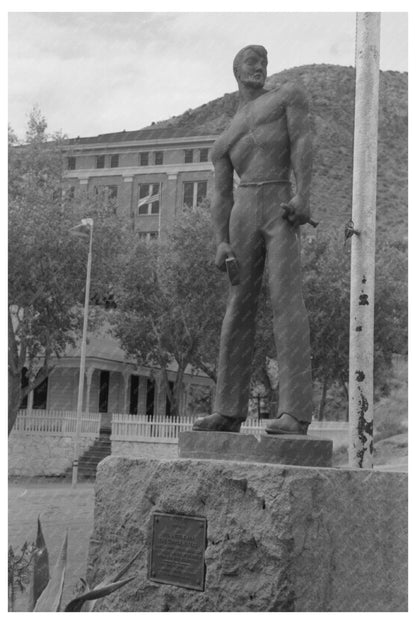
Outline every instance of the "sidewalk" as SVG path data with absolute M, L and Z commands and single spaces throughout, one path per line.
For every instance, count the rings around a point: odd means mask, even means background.
M 30 542 L 35 541 L 37 528 L 37 519 L 40 515 L 43 532 L 48 549 L 50 570 L 53 570 L 67 527 L 69 531 L 68 544 L 68 560 L 62 605 L 66 605 L 72 597 L 76 585 L 81 577 L 85 578 L 89 539 L 93 528 L 94 494 L 94 483 L 81 483 L 74 488 L 69 483 L 45 483 L 29 479 L 22 481 L 9 483 L 8 499 L 9 503 L 8 514 L 8 525 L 9 529 L 8 544 L 18 551 L 26 540 Z M 15 609 L 21 611 L 26 611 L 26 597 L 18 595 Z

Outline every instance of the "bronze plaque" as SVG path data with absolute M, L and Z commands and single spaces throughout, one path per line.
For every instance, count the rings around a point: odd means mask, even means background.
M 153 516 L 152 539 L 149 561 L 148 578 L 153 581 L 201 591 L 204 591 L 205 579 L 205 570 L 204 555 L 206 547 L 206 538 L 207 522 L 206 518 L 155 512 Z

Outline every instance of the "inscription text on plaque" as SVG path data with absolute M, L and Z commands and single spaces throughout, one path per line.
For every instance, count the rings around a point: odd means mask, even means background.
M 153 515 L 152 540 L 149 559 L 148 579 L 156 582 L 169 584 L 200 591 L 204 591 L 205 579 L 205 570 L 204 555 L 206 547 L 206 538 L 207 522 L 205 518 L 155 512 Z

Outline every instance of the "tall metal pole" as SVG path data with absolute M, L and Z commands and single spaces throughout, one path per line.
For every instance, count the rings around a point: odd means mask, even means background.
M 358 234 L 352 236 L 351 259 L 350 339 L 349 384 L 349 464 L 351 468 L 373 468 L 373 426 L 374 398 L 373 394 L 375 255 L 377 153 L 378 123 L 379 69 L 380 13 L 357 13 L 356 52 L 356 80 L 352 212 L 353 227 Z
M 83 320 L 83 327 L 81 347 L 79 380 L 78 393 L 77 408 L 76 427 L 74 443 L 73 467 L 72 476 L 72 486 L 77 485 L 78 475 L 78 471 L 79 453 L 81 428 L 84 385 L 85 369 L 87 332 L 89 305 L 90 285 L 91 275 L 92 253 L 93 223 L 93 219 L 83 219 L 83 225 L 89 225 L 89 247 L 87 267 L 85 298 Z

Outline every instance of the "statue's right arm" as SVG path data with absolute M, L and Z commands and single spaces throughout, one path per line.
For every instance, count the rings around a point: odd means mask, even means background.
M 214 160 L 215 182 L 215 187 L 213 200 L 211 210 L 217 245 L 217 253 L 215 261 L 216 266 L 225 272 L 225 259 L 234 255 L 229 242 L 229 224 L 230 216 L 233 205 L 233 166 L 227 154 L 223 154 L 218 158 Z

